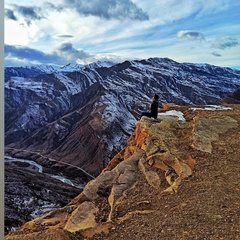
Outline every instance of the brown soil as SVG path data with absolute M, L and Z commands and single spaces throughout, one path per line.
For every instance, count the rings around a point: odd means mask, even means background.
M 180 154 L 191 156 L 196 162 L 192 176 L 183 179 L 176 193 L 162 193 L 169 186 L 165 180 L 163 171 L 154 167 L 149 166 L 150 170 L 157 172 L 160 177 L 161 182 L 160 189 L 156 189 L 148 184 L 146 179 L 140 171 L 136 172 L 137 178 L 135 184 L 130 189 L 126 190 L 121 198 L 117 200 L 121 203 L 115 206 L 113 213 L 112 223 L 107 222 L 110 209 L 108 198 L 112 187 L 106 184 L 98 188 L 98 198 L 94 199 L 94 204 L 98 210 L 94 217 L 98 224 L 97 232 L 106 231 L 105 233 L 97 234 L 93 236 L 92 232 L 96 233 L 96 229 L 92 228 L 88 229 L 84 232 L 69 232 L 64 230 L 64 222 L 68 216 L 65 213 L 63 208 L 58 215 L 56 211 L 56 217 L 64 216 L 63 223 L 59 225 L 56 222 L 56 228 L 50 228 L 44 232 L 33 224 L 27 225 L 37 228 L 30 230 L 27 226 L 18 233 L 14 234 L 7 239 L 28 239 L 49 239 L 60 240 L 60 237 L 55 234 L 61 234 L 61 239 L 88 240 L 119 240 L 119 239 L 130 240 L 236 240 L 240 239 L 240 142 L 240 105 L 231 105 L 234 110 L 228 111 L 190 111 L 188 106 L 179 108 L 183 112 L 186 120 L 191 123 L 182 128 L 180 127 L 173 133 L 179 140 L 176 147 Z M 212 149 L 211 153 L 198 150 L 192 147 L 194 135 L 193 132 L 194 122 L 193 117 L 220 119 L 227 119 L 226 117 L 237 120 L 238 124 L 231 128 L 223 134 L 219 133 L 215 141 L 211 143 Z M 77 197 L 72 203 L 76 208 L 80 203 L 81 197 Z M 209 139 L 211 136 L 211 129 L 203 128 L 207 131 Z M 227 129 L 225 122 L 220 121 L 221 127 Z M 114 164 L 114 160 L 109 166 L 109 172 Z M 41 222 L 39 219 L 40 224 L 48 221 L 47 217 Z M 28 230 L 33 234 L 27 235 Z M 52 221 L 57 220 L 53 217 Z
M 177 193 L 171 194 L 162 193 L 149 185 L 141 174 L 138 175 L 139 180 L 136 185 L 126 192 L 124 197 L 125 205 L 121 204 L 116 210 L 116 219 L 122 216 L 126 216 L 123 221 L 113 222 L 114 226 L 108 234 L 95 235 L 92 240 L 132 239 L 147 240 L 194 240 L 192 239 L 205 240 L 216 239 L 233 240 L 240 239 L 240 124 L 237 129 L 230 129 L 227 133 L 220 135 L 220 139 L 212 144 L 213 148 L 212 153 L 204 153 L 189 147 L 189 142 L 192 140 L 187 137 L 192 135 L 187 133 L 192 129 L 184 129 L 179 134 L 179 146 L 183 151 L 187 151 L 196 160 L 196 164 L 192 176 L 182 182 Z M 240 122 L 240 106 L 236 104 L 233 117 Z M 208 116 L 214 117 L 214 113 L 209 111 L 202 111 L 200 116 Z M 192 118 L 189 111 L 185 113 L 185 118 Z M 217 118 L 221 117 L 221 113 L 217 111 Z M 224 111 L 222 111 L 222 116 L 226 116 Z M 162 188 L 165 189 L 164 182 Z M 237 116 L 236 111 L 239 113 Z

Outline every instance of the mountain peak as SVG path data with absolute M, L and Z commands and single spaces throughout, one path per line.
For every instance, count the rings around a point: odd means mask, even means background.
M 225 106 L 173 106 L 159 113 L 157 120 L 144 117 L 139 121 L 125 148 L 118 153 L 99 176 L 88 183 L 81 194 L 71 201 L 68 205 L 25 224 L 18 230 L 6 236 L 5 240 L 32 240 L 41 236 L 42 239 L 58 239 L 69 240 L 74 238 L 81 239 L 129 239 L 133 237 L 137 239 L 198 239 L 199 237 L 207 239 L 235 239 L 239 238 L 238 228 L 239 224 L 239 157 L 240 105 L 229 105 Z

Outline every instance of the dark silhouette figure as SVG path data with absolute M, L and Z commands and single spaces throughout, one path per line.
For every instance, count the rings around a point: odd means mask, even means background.
M 159 97 L 156 93 L 152 98 L 151 110 L 150 112 L 146 111 L 142 112 L 140 118 L 143 116 L 146 116 L 150 118 L 153 117 L 155 119 L 157 119 L 158 113 L 158 101 Z

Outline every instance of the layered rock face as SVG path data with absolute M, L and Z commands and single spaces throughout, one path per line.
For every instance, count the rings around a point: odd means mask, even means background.
M 239 154 L 240 144 L 239 140 L 240 128 L 240 105 L 229 105 L 224 107 L 216 106 L 187 106 L 183 107 L 173 106 L 169 109 L 160 113 L 157 120 L 150 119 L 144 117 L 137 123 L 136 128 L 129 140 L 127 146 L 116 155 L 98 177 L 87 184 L 82 193 L 64 207 L 49 213 L 25 224 L 18 230 L 7 235 L 5 240 L 24 240 L 47 239 L 51 240 L 94 239 L 131 239 L 134 235 L 134 239 L 236 239 L 240 237 L 239 226 L 240 222 L 239 218 L 240 208 L 239 200 L 240 188 Z
M 11 138 L 11 133 L 13 136 L 12 143 L 8 144 L 8 141 L 6 141 L 5 153 L 13 157 L 31 159 L 47 167 L 58 168 L 61 170 L 71 174 L 76 168 L 71 166 L 80 167 L 94 175 L 98 175 L 104 167 L 103 154 L 104 143 L 102 140 L 104 131 L 103 126 L 101 121 L 102 113 L 106 106 L 104 105 L 97 106 L 96 103 L 99 99 L 102 89 L 99 84 L 93 84 L 88 90 L 83 96 L 75 96 L 74 100 L 78 106 L 68 113 L 59 118 L 61 110 L 52 103 L 49 111 L 45 107 L 40 118 L 45 117 L 45 110 L 55 118 L 57 117 L 57 120 L 51 122 L 45 126 L 26 136 L 24 140 L 20 140 L 15 136 L 16 132 L 15 130 L 6 131 L 7 138 Z M 32 118 L 29 121 L 26 117 L 23 124 L 26 125 L 19 131 L 32 131 L 31 125 L 38 117 L 39 113 L 33 112 Z M 6 114 L 6 118 L 9 122 L 13 116 L 12 112 L 8 117 L 9 112 L 7 110 Z M 57 115 L 51 112 L 56 110 L 59 111 Z M 20 139 L 22 138 L 21 133 L 17 131 Z M 85 178 L 86 177 L 83 173 L 81 177 Z M 17 126 L 14 123 L 13 128 Z M 50 157 L 53 161 L 49 161 Z M 68 168 L 66 168 L 66 164 L 68 164 Z

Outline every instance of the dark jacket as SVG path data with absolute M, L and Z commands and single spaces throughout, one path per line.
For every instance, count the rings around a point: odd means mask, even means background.
M 152 117 L 156 119 L 157 119 L 158 113 L 158 102 L 157 101 L 153 101 L 151 105 L 151 117 Z

